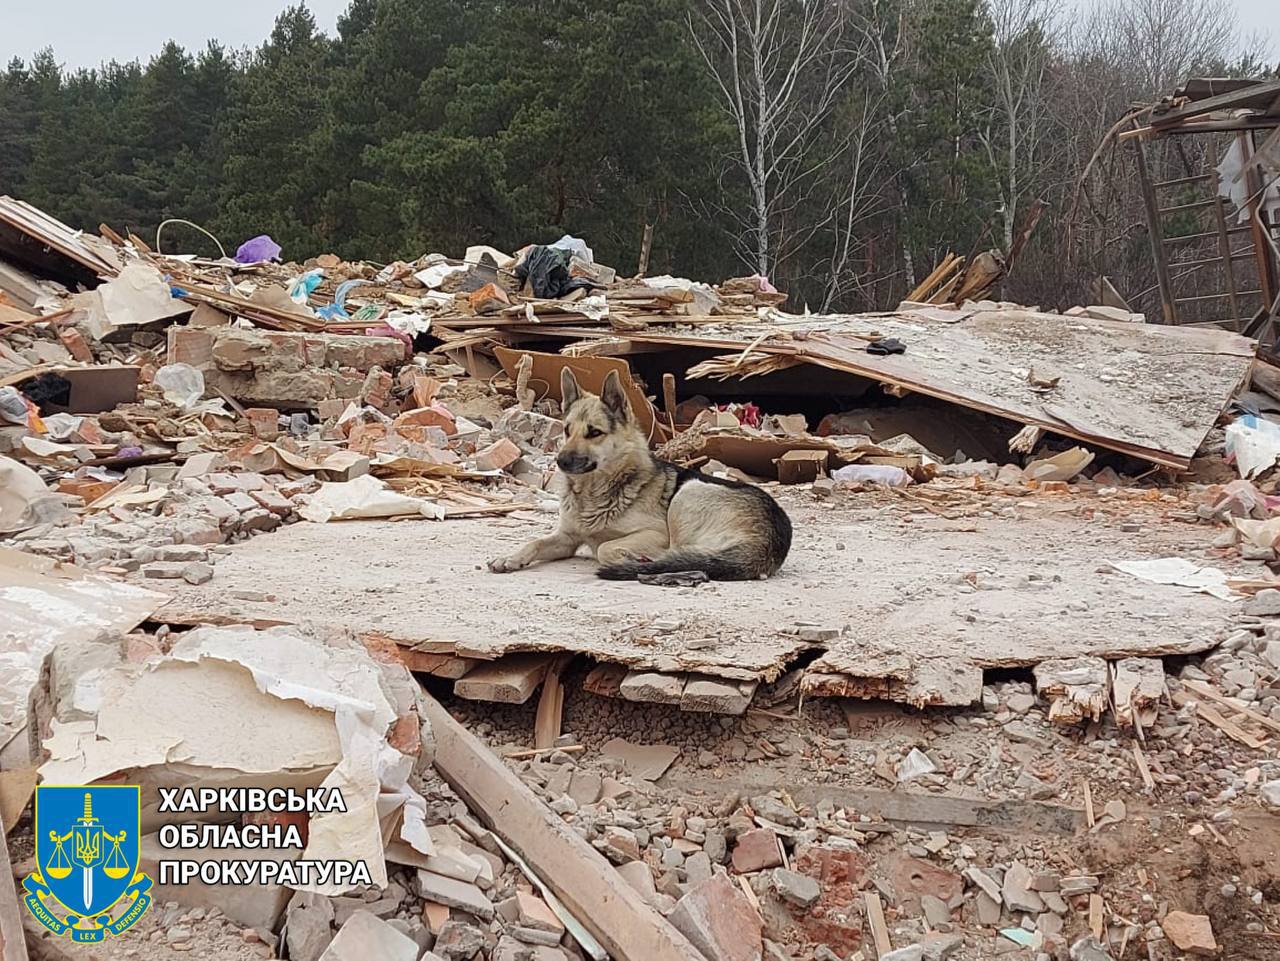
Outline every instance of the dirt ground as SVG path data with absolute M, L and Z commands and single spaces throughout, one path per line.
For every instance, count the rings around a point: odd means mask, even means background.
M 966 870 L 1022 863 L 1043 874 L 1095 877 L 1114 959 L 1180 959 L 1158 924 L 1169 909 L 1208 914 L 1225 960 L 1280 960 L 1280 816 L 1258 804 L 1256 784 L 1280 777 L 1275 739 L 1258 751 L 1238 744 L 1188 709 L 1165 704 L 1141 746 L 1155 785 L 1146 791 L 1135 760 L 1135 739 L 1108 720 L 1071 729 L 1051 725 L 1025 664 L 1070 653 L 1164 653 L 1171 682 L 1247 619 L 1238 602 L 1140 581 L 1108 568 L 1115 561 L 1177 556 L 1248 578 L 1263 568 L 1212 546 L 1221 529 L 1195 521 L 1195 506 L 1175 494 L 1136 490 L 1019 494 L 940 486 L 923 493 L 782 492 L 797 529 L 795 549 L 781 577 L 765 583 L 668 589 L 598 582 L 586 558 L 503 577 L 483 571 L 483 561 L 551 528 L 551 515 L 466 521 L 297 525 L 231 547 L 207 586 L 174 588 L 173 610 L 245 618 L 324 623 L 411 640 L 451 640 L 494 654 L 551 644 L 569 651 L 606 650 L 627 663 L 684 664 L 688 656 L 773 677 L 788 663 L 805 664 L 827 649 L 989 664 L 980 704 L 919 710 L 904 705 L 791 696 L 734 718 L 597 697 L 580 686 L 592 660 L 580 656 L 567 671 L 562 746 L 571 751 L 511 763 L 531 787 L 589 837 L 612 823 L 634 833 L 664 892 L 678 893 L 691 876 L 671 839 L 733 832 L 738 807 L 770 794 L 796 813 L 795 852 L 811 834 L 851 842 L 859 869 L 884 898 L 892 943 L 911 946 L 926 936 L 925 921 L 900 891 L 913 877 L 946 888 Z M 195 918 L 174 905 L 150 914 L 137 937 L 88 951 L 89 958 L 158 961 L 184 951 L 216 961 L 247 961 L 270 951 L 224 919 Z M 770 939 L 793 961 L 864 954 L 863 921 L 789 909 L 769 895 L 767 873 L 753 877 Z M 501 754 L 531 748 L 535 705 L 507 706 L 456 700 L 446 680 L 423 678 L 425 686 Z M 982 923 L 969 896 L 936 929 L 961 936 L 953 961 L 1066 958 L 1064 952 L 1037 954 L 998 932 L 1018 922 Z M 656 783 L 635 776 L 606 746 L 616 738 L 677 748 L 676 760 Z M 1068 898 L 1058 942 L 1071 945 L 1090 931 L 1090 899 Z M 616 798 L 582 806 L 571 798 L 581 773 L 620 784 Z M 796 624 L 835 626 L 842 638 L 819 646 L 797 642 Z M 936 770 L 905 782 L 900 765 L 914 750 L 926 753 Z M 680 629 L 653 637 L 633 629 L 661 618 L 679 621 Z M 1085 790 L 1099 819 L 1091 830 L 1085 822 Z M 168 940 L 174 927 L 193 932 L 185 943 Z

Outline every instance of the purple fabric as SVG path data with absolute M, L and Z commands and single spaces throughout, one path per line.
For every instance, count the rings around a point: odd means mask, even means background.
M 279 258 L 283 249 L 267 235 L 261 235 L 243 243 L 236 252 L 235 259 L 238 263 L 249 264 L 275 260 Z

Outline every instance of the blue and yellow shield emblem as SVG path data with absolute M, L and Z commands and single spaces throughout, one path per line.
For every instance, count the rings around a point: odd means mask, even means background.
M 77 942 L 99 942 L 109 933 L 117 936 L 134 924 L 150 906 L 151 879 L 139 871 L 140 829 L 140 788 L 136 786 L 42 786 L 37 786 L 35 802 L 36 871 L 24 880 L 26 906 L 37 919 L 56 935 L 67 933 Z

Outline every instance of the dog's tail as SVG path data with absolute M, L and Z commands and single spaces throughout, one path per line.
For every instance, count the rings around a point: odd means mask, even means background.
M 731 548 L 720 552 L 690 549 L 677 549 L 669 551 L 650 561 L 628 561 L 601 566 L 597 571 L 598 578 L 612 580 L 634 580 L 641 576 L 696 571 L 704 572 L 711 580 L 726 581 L 756 580 L 771 574 L 767 560 L 758 552 L 742 548 Z

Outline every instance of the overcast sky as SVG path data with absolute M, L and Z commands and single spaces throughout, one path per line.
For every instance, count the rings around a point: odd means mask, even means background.
M 6 62 L 15 55 L 28 59 L 40 48 L 52 46 L 59 61 L 69 67 L 93 66 L 108 60 L 147 59 L 171 38 L 190 50 L 198 50 L 212 37 L 229 47 L 256 46 L 266 38 L 276 15 L 288 5 L 288 0 L 217 0 L 213 3 L 190 0 L 129 0 L 114 4 L 91 0 L 7 0 L 0 4 L 0 59 Z M 1275 21 L 1276 0 L 1234 0 L 1243 21 L 1258 25 Z M 347 6 L 348 0 L 308 0 L 323 30 L 333 34 L 339 13 Z M 1270 37 L 1272 53 L 1280 58 L 1280 27 L 1272 27 Z

